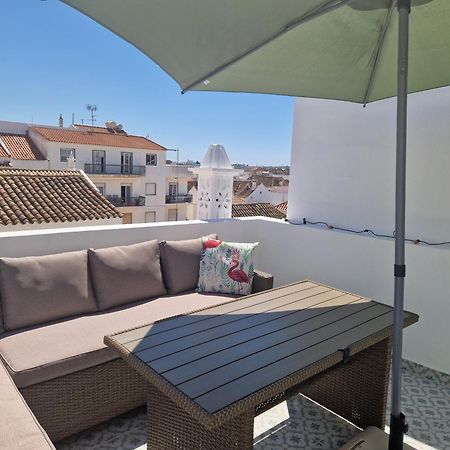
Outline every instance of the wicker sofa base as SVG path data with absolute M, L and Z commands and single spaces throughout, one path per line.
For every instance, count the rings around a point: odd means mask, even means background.
M 120 358 L 115 360 L 32 386 L 21 389 L 21 393 L 38 420 L 53 442 L 57 441 L 145 404 L 147 400 L 147 384 L 142 377 L 125 362 Z

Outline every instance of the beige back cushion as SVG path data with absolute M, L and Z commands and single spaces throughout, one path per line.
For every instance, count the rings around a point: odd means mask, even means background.
M 174 295 L 185 291 L 194 290 L 197 286 L 199 275 L 200 258 L 202 249 L 202 238 L 176 241 L 162 241 L 160 244 L 162 270 L 165 284 L 170 295 Z M 217 234 L 211 234 L 206 238 L 213 239 L 217 239 Z
M 15 258 L 0 258 L 0 290 L 2 301 L 2 308 L 5 330 L 11 330 L 52 321 L 81 314 L 95 312 L 97 308 L 89 278 L 88 269 L 87 250 L 42 256 Z
M 167 294 L 162 278 L 161 272 L 158 241 L 154 240 L 131 245 L 89 250 L 89 263 L 94 287 L 100 310 L 104 310 L 132 302 Z

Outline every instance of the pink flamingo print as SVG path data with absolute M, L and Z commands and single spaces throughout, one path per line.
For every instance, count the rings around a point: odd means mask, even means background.
M 239 260 L 240 254 L 239 250 L 234 250 L 232 256 L 231 265 L 228 271 L 228 275 L 233 281 L 237 282 L 241 290 L 242 286 L 241 285 L 242 283 L 246 283 L 248 284 L 250 280 L 248 276 L 243 270 L 237 269 L 240 263 Z

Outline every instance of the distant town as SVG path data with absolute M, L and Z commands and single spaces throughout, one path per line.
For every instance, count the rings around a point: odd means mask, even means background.
M 123 125 L 109 120 L 103 126 L 72 123 L 68 126 L 64 126 L 64 119 L 61 114 L 56 125 L 45 125 L 0 121 L 0 186 L 4 187 L 5 194 L 0 206 L 0 230 L 4 231 L 34 228 L 54 228 L 72 226 L 143 223 L 233 217 L 267 216 L 276 219 L 286 219 L 290 168 L 286 166 L 253 166 L 243 163 L 230 164 L 225 148 L 219 145 L 205 149 L 206 158 L 212 158 L 212 162 L 187 160 L 179 161 L 179 153 L 143 136 L 128 134 Z M 224 166 L 215 166 L 214 158 L 226 165 L 227 174 L 232 180 L 227 192 L 223 188 L 216 192 L 206 187 L 199 187 L 199 176 L 222 179 Z M 205 168 L 211 169 L 206 176 Z M 205 186 L 212 186 L 207 180 Z

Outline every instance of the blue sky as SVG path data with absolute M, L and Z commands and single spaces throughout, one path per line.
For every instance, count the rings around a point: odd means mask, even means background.
M 124 125 L 124 129 L 130 133 L 146 135 L 167 147 L 180 147 L 180 159 L 201 159 L 210 143 L 220 143 L 225 146 L 232 162 L 243 162 L 251 164 L 289 164 L 294 100 L 290 98 L 264 95 L 192 92 L 181 96 L 179 86 L 155 64 L 137 50 L 91 20 L 56 0 L 1 0 L 2 18 L 0 49 L 2 56 L 0 67 L 0 120 L 27 122 L 56 125 L 60 113 L 64 115 L 65 123 L 69 125 L 73 111 L 76 123 L 89 116 L 84 106 L 89 103 L 98 105 L 98 125 L 112 119 Z

